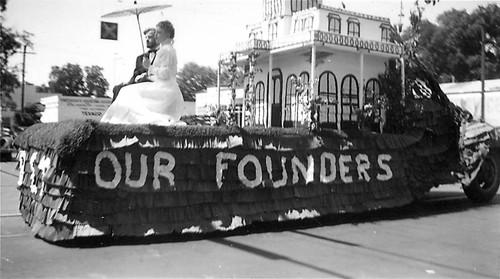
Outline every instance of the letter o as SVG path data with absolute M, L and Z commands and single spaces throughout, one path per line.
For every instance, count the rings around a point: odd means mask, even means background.
M 253 155 L 247 155 L 239 162 L 238 167 L 238 176 L 244 185 L 250 188 L 254 188 L 262 183 L 262 169 L 259 160 Z M 245 176 L 244 171 L 245 166 L 250 162 L 253 163 L 255 167 L 255 178 L 254 180 L 250 180 Z
M 108 189 L 115 189 L 118 185 L 121 179 L 122 168 L 118 161 L 116 155 L 109 151 L 102 151 L 97 155 L 95 163 L 95 167 L 94 171 L 96 183 L 100 187 Z M 100 163 L 105 157 L 112 163 L 115 174 L 113 179 L 110 181 L 106 181 L 101 178 Z

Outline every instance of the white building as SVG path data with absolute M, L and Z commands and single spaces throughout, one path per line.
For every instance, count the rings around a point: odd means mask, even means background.
M 261 22 L 247 26 L 249 37 L 248 41 L 238 44 L 232 53 L 237 53 L 237 65 L 246 64 L 249 56 L 252 52 L 258 52 L 254 84 L 255 100 L 255 124 L 276 127 L 289 127 L 297 125 L 301 118 L 301 109 L 297 96 L 294 80 L 308 81 L 313 95 L 320 96 L 326 103 L 320 107 L 320 122 L 323 127 L 340 128 L 352 126 L 356 121 L 355 111 L 366 102 L 370 102 L 379 92 L 378 74 L 384 71 L 386 61 L 391 58 L 398 58 L 402 52 L 402 47 L 389 42 L 391 24 L 388 18 L 369 15 L 323 5 L 321 0 L 263 0 L 264 14 Z M 230 60 L 230 54 L 225 54 L 221 60 L 226 63 Z
M 45 109 L 42 113 L 41 121 L 44 123 L 57 122 L 73 119 L 89 119 L 100 120 L 105 112 L 111 104 L 111 98 L 105 98 L 79 97 L 71 96 L 51 96 L 53 97 L 42 98 L 41 103 L 45 105 Z
M 439 85 L 445 94 L 447 94 L 448 98 L 457 105 L 471 112 L 475 119 L 481 119 L 481 81 L 473 81 L 470 82 L 444 83 Z M 484 116 L 486 122 L 496 127 L 500 127 L 500 79 L 496 79 L 492 80 L 485 80 L 484 109 Z

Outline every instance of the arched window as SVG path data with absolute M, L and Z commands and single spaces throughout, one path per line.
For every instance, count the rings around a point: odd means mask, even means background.
M 367 81 L 366 85 L 365 98 L 365 104 L 370 104 L 374 105 L 380 97 L 380 85 L 379 81 L 375 78 L 372 78 Z M 379 117 L 382 113 L 382 107 L 378 105 L 378 108 L 374 110 L 374 121 L 375 123 L 379 123 L 380 119 Z M 376 127 L 380 127 L 377 125 L 373 131 L 377 131 Z
M 276 22 L 269 24 L 269 39 L 272 40 L 277 38 L 278 28 L 278 23 Z
M 354 18 L 349 18 L 348 21 L 348 35 L 356 37 L 360 37 L 360 23 L 358 19 Z
M 314 17 L 312 16 L 310 16 L 306 18 L 305 26 L 304 29 L 308 31 L 313 29 L 313 23 Z
M 365 103 L 369 103 L 373 104 L 376 99 L 380 96 L 380 85 L 378 80 L 374 78 L 372 78 L 368 80 L 366 84 Z
M 273 69 L 272 73 L 272 77 L 270 85 L 273 89 L 272 94 L 271 100 L 272 98 L 271 109 L 271 127 L 282 127 L 282 105 L 281 101 L 282 95 L 283 75 L 281 69 Z
M 304 115 L 304 109 L 300 101 L 300 98 L 309 98 L 310 94 L 310 92 L 311 91 L 307 90 L 302 94 L 306 94 L 306 96 L 298 96 L 299 100 L 298 107 L 298 120 L 300 121 L 303 119 L 305 119 L 303 113 Z M 299 80 L 304 84 L 307 84 L 307 86 L 310 86 L 309 73 L 306 71 L 302 72 L 301 72 L 299 76 Z
M 328 16 L 328 20 L 329 24 L 328 31 L 331 32 L 339 34 L 341 33 L 341 19 L 339 15 L 335 14 L 329 14 Z
M 267 104 L 265 93 L 265 87 L 263 82 L 259 81 L 255 86 L 255 95 L 256 99 L 255 110 L 255 123 L 258 125 L 265 125 L 265 117 L 267 109 L 266 102 Z
M 302 72 L 301 72 L 299 76 L 299 77 L 302 82 L 306 82 L 309 83 L 309 73 L 306 71 Z
M 284 127 L 294 127 L 293 122 L 298 120 L 297 119 L 298 108 L 297 103 L 296 85 L 297 79 L 296 75 L 293 74 L 287 77 L 286 86 L 284 100 L 283 113 Z
M 341 122 L 353 122 L 357 121 L 357 117 L 355 112 L 358 107 L 359 109 L 359 87 L 358 82 L 355 76 L 350 74 L 344 77 L 342 81 L 341 90 Z
M 294 25 L 294 33 L 300 32 L 301 30 L 301 21 L 298 19 L 296 19 Z
M 326 71 L 321 74 L 319 78 L 318 89 L 318 96 L 327 104 L 321 105 L 320 110 L 319 121 L 322 127 L 336 128 L 337 119 L 337 81 L 335 76 L 331 71 Z

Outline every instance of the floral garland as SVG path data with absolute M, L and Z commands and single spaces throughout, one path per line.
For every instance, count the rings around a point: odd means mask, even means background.
M 300 78 L 292 78 L 292 85 L 294 85 L 299 103 L 302 109 L 302 123 L 307 123 L 310 131 L 314 131 L 318 130 L 319 126 L 319 111 L 320 105 L 325 104 L 324 100 L 319 96 L 313 97 L 311 93 L 311 83 L 308 81 L 304 81 Z
M 384 95 L 380 95 L 376 96 L 373 91 L 371 92 L 374 97 L 372 102 L 368 102 L 366 99 L 367 94 L 366 93 L 367 90 L 365 88 L 365 99 L 363 107 L 356 110 L 357 118 L 357 122 L 359 130 L 364 131 L 370 131 L 375 123 L 379 123 L 379 131 L 376 132 L 383 133 L 383 129 L 386 120 L 385 113 L 388 107 L 388 98 Z M 378 115 L 376 112 L 377 110 L 381 112 Z
M 255 101 L 254 86 L 255 72 L 256 60 L 259 55 L 259 52 L 252 51 L 248 56 L 249 71 L 248 76 L 248 81 L 247 85 L 245 89 L 245 108 L 244 112 L 245 118 L 245 126 L 253 126 L 255 123 Z
M 237 53 L 235 52 L 231 52 L 230 55 L 230 63 L 228 73 L 229 71 L 229 87 L 231 91 L 231 105 L 229 106 L 228 113 L 227 124 L 232 126 L 237 125 L 235 109 L 236 105 L 236 88 L 238 77 L 236 69 L 237 69 L 236 60 L 237 62 Z

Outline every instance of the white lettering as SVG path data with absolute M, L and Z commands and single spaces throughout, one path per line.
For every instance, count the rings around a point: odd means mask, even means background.
M 159 176 L 167 178 L 169 182 L 170 186 L 175 185 L 175 177 L 172 171 L 175 166 L 175 158 L 169 153 L 160 151 L 155 154 L 154 159 L 154 166 L 153 171 L 154 169 L 153 180 L 153 188 L 156 190 L 160 189 L 160 185 Z M 162 165 L 161 162 L 163 160 L 168 160 L 168 165 Z
M 272 161 L 270 157 L 266 155 L 266 166 L 268 174 L 270 179 L 273 183 L 273 188 L 278 188 L 286 185 L 286 184 L 288 177 L 285 166 L 286 161 L 286 157 L 281 157 L 282 176 L 282 180 L 273 181 L 273 176 L 272 171 L 273 173 Z
M 45 184 L 46 175 L 51 166 L 51 162 L 50 158 L 46 155 L 43 155 L 40 159 L 38 166 L 38 168 L 40 171 L 41 187 L 43 190 L 44 191 L 40 191 L 40 196 L 42 195 L 45 190 L 46 192 L 46 182 Z
M 386 174 L 379 174 L 377 175 L 377 179 L 381 181 L 386 181 L 392 178 L 393 176 L 392 170 L 391 170 L 390 166 L 384 163 L 384 161 L 389 161 L 392 159 L 391 155 L 387 154 L 379 154 L 378 159 L 378 166 L 386 172 Z
M 30 180 L 30 189 L 31 193 L 36 193 L 37 191 L 36 180 L 36 176 L 38 172 L 38 167 L 35 163 L 38 156 L 38 152 L 33 152 L 30 158 L 29 162 L 31 171 Z
M 326 152 L 325 152 L 321 154 L 320 182 L 325 183 L 329 183 L 334 181 L 336 177 L 336 171 L 337 173 L 336 166 L 336 159 L 334 155 L 334 154 Z M 330 173 L 331 174 L 327 175 L 326 164 L 326 160 L 330 161 Z
M 306 170 L 306 168 L 295 155 L 292 159 L 292 168 L 293 174 L 292 181 L 294 184 L 298 183 L 299 179 L 298 174 L 299 169 L 307 183 L 305 184 L 312 182 L 314 179 L 314 160 L 311 154 L 307 157 L 308 161 L 308 166 Z
M 235 161 L 237 157 L 237 155 L 233 153 L 229 153 L 221 152 L 217 154 L 216 159 L 216 179 L 217 185 L 220 189 L 222 186 L 223 171 L 229 168 L 227 163 L 222 163 L 222 160 L 230 160 Z
M 19 156 L 19 178 L 17 184 L 19 186 L 21 186 L 23 184 L 25 172 L 26 160 L 26 151 L 22 150 L 20 150 L 19 153 L 18 158 Z
M 259 160 L 253 155 L 246 155 L 240 162 L 238 165 L 238 176 L 244 185 L 248 187 L 253 188 L 261 184 L 262 182 L 262 169 Z M 249 180 L 246 176 L 244 172 L 244 168 L 249 162 L 253 163 L 255 167 L 255 179 L 253 180 Z
M 110 189 L 115 189 L 118 185 L 121 179 L 122 168 L 121 167 L 116 156 L 112 152 L 108 151 L 102 151 L 97 155 L 95 163 L 95 168 L 94 170 L 96 182 L 98 186 L 103 188 Z M 110 181 L 104 181 L 101 177 L 101 173 L 100 164 L 103 159 L 108 159 L 112 164 L 114 172 L 114 178 Z
M 364 180 L 368 182 L 371 180 L 367 171 L 370 167 L 370 163 L 366 154 L 358 154 L 355 159 L 357 164 L 358 178 L 360 180 L 364 179 Z
M 340 155 L 339 158 L 339 162 L 340 176 L 343 182 L 347 183 L 351 183 L 354 181 L 353 180 L 352 176 L 347 176 L 347 175 L 349 172 L 349 167 L 344 163 L 351 162 L 352 160 L 351 155 Z
M 130 178 L 132 171 L 132 154 L 128 152 L 124 154 L 126 155 L 125 156 L 126 173 L 125 182 L 126 184 L 133 188 L 139 188 L 144 186 L 148 172 L 147 163 L 147 156 L 143 154 L 141 154 L 140 161 L 140 175 L 138 180 L 134 180 L 130 179 Z

